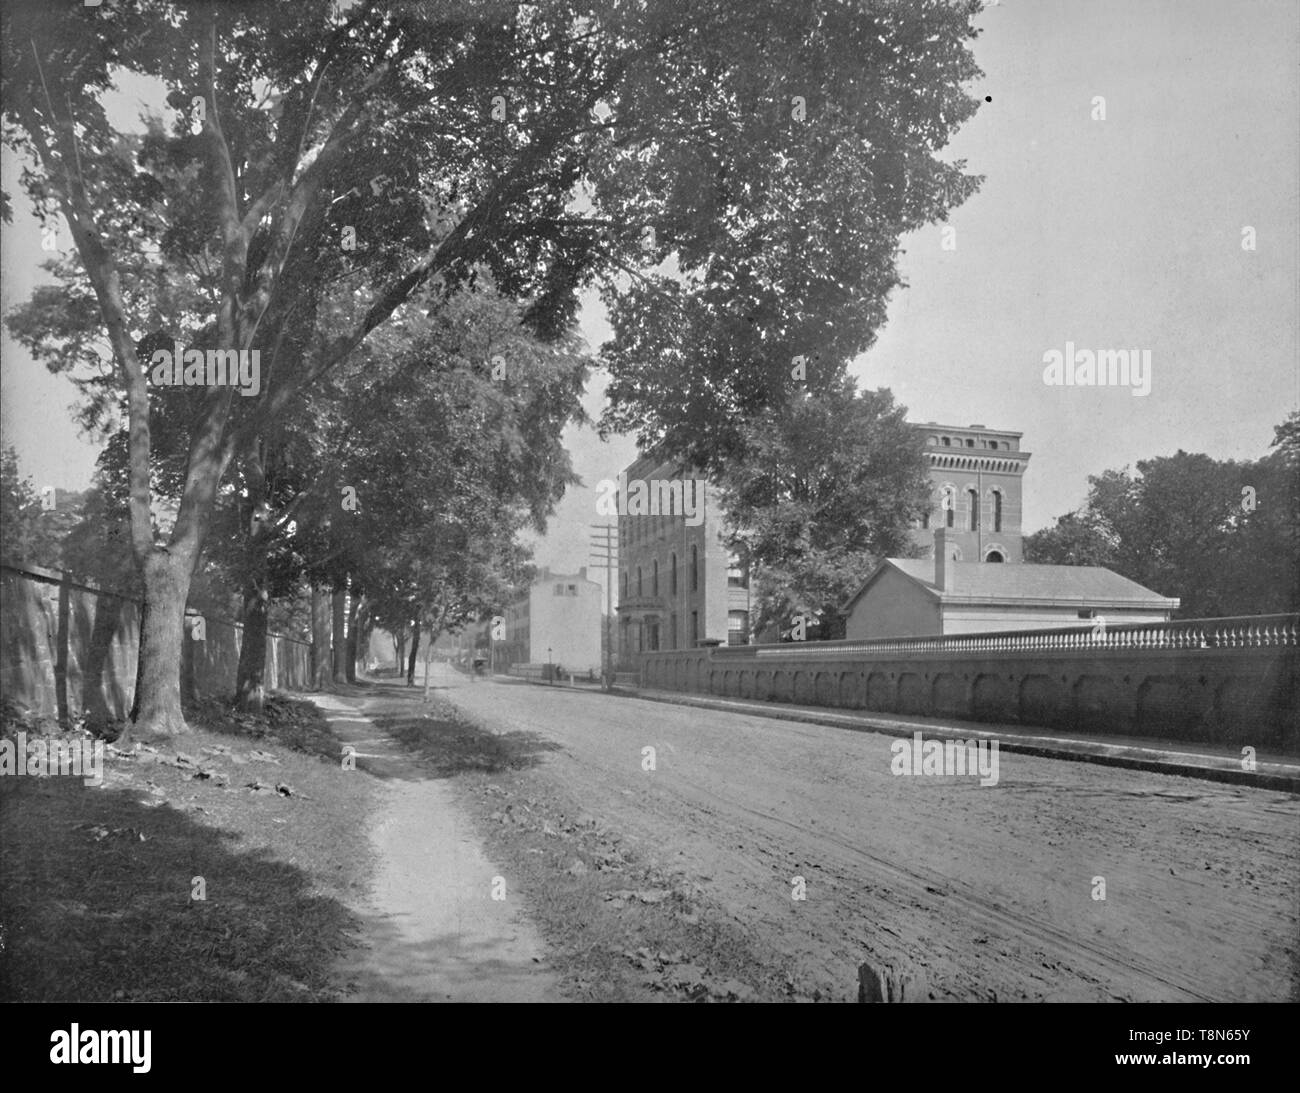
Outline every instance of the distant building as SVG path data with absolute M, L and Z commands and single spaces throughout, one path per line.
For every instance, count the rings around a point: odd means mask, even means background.
M 507 607 L 504 616 L 505 641 L 493 642 L 494 667 L 501 669 L 515 663 L 558 664 L 566 671 L 600 673 L 602 666 L 602 585 L 587 578 L 587 568 L 582 566 L 576 575 L 559 574 L 544 568 L 524 596 Z
M 667 499 L 650 515 L 628 515 L 627 498 L 620 498 L 618 521 L 619 562 L 617 655 L 619 667 L 631 668 L 642 651 L 694 648 L 701 643 L 746 644 L 749 640 L 749 577 L 744 561 L 731 555 L 723 543 L 724 515 L 715 489 L 678 462 L 643 457 L 630 465 L 619 478 L 621 487 L 633 483 L 682 483 L 681 491 L 662 490 Z
M 886 559 L 845 606 L 847 639 L 943 635 L 1010 630 L 1167 621 L 1181 601 L 1163 596 L 1103 567 L 1022 564 L 1000 565 L 955 560 L 956 545 L 949 545 L 947 528 L 933 532 L 933 557 L 928 559 Z
M 1021 433 L 987 428 L 983 425 L 949 426 L 930 423 L 908 423 L 925 436 L 927 459 L 932 486 L 933 507 L 913 531 L 913 541 L 929 556 L 932 551 L 934 528 L 946 528 L 950 545 L 960 563 L 995 562 L 1019 563 L 1023 559 L 1021 525 L 1022 514 L 1021 485 L 1031 453 L 1020 451 Z

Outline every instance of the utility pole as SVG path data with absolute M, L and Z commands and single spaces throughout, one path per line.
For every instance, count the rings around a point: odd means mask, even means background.
M 615 524 L 592 525 L 591 546 L 593 553 L 591 560 L 604 563 L 606 570 L 606 606 L 604 632 L 604 656 L 602 660 L 602 688 L 608 692 L 612 687 L 614 675 L 613 667 L 612 596 L 617 558 L 617 538 Z

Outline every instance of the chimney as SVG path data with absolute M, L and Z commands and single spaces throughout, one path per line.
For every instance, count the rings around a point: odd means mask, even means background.
M 947 542 L 946 528 L 941 527 L 935 530 L 934 539 L 935 576 L 934 585 L 942 591 L 953 591 L 954 563 L 949 556 L 950 549 Z

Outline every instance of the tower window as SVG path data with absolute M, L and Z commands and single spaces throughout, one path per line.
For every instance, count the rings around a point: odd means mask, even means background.
M 994 490 L 992 495 L 993 505 L 993 532 L 1002 532 L 1003 504 L 1002 492 L 999 490 Z
M 967 496 L 969 512 L 969 530 L 979 530 L 979 496 L 977 491 L 973 488 L 967 490 Z

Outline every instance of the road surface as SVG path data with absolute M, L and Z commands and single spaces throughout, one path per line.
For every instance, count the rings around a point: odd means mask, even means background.
M 921 968 L 934 997 L 948 1000 L 1284 1000 L 1295 997 L 1300 916 L 1300 799 L 1284 793 L 1001 752 L 996 786 L 981 786 L 979 777 L 895 775 L 891 737 L 528 684 L 477 682 L 446 673 L 450 699 L 495 731 L 533 731 L 562 745 L 537 771 L 664 866 L 684 872 L 753 937 L 757 951 L 791 961 L 809 981 L 846 990 L 864 959 Z M 802 876 L 806 899 L 791 898 Z

